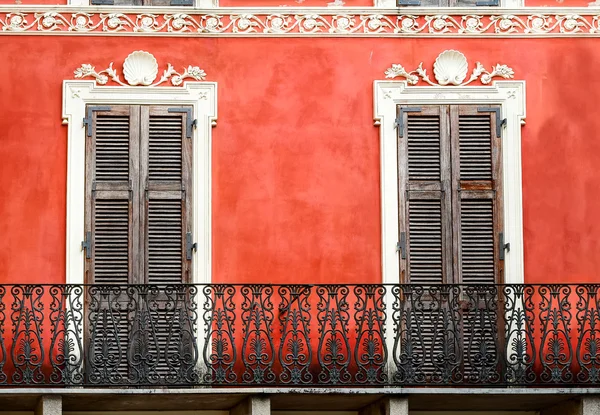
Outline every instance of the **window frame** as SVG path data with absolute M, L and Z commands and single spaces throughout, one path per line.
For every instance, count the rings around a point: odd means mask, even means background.
M 86 114 L 86 105 L 158 105 L 193 106 L 193 117 L 198 121 L 192 136 L 192 233 L 198 249 L 193 253 L 191 283 L 197 284 L 210 283 L 212 267 L 211 260 L 211 164 L 212 128 L 216 126 L 217 108 L 217 84 L 213 82 L 185 82 L 182 87 L 143 87 L 97 86 L 94 80 L 70 80 L 63 82 L 63 124 L 68 125 L 67 162 L 66 240 L 66 284 L 81 284 L 85 283 L 84 272 L 85 251 L 81 250 L 85 234 L 84 220 L 85 214 L 85 172 L 86 130 L 82 122 Z
M 504 196 L 504 229 L 505 241 L 510 244 L 510 250 L 505 253 L 504 284 L 524 283 L 523 254 L 522 199 L 521 162 L 521 128 L 525 121 L 525 81 L 495 81 L 489 86 L 409 86 L 406 81 L 374 81 L 374 115 L 375 125 L 380 127 L 381 198 L 382 276 L 383 283 L 396 284 L 400 283 L 400 266 L 397 245 L 399 238 L 398 215 L 399 210 L 398 185 L 397 133 L 395 123 L 397 105 L 500 105 L 502 117 L 507 119 L 506 126 L 502 131 L 503 149 L 502 156 Z

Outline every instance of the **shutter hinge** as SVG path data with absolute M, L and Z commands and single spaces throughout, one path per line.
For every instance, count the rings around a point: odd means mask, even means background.
M 91 193 L 92 191 L 92 198 L 95 198 L 96 196 L 96 182 L 94 179 L 92 182 Z
M 197 120 L 192 118 L 192 108 L 168 108 L 168 112 L 171 113 L 184 113 L 187 115 L 186 118 L 186 137 L 191 139 L 192 137 L 192 133 L 193 129 L 197 126 Z
M 494 107 L 478 107 L 477 110 L 479 112 L 494 112 L 496 117 L 496 134 L 498 138 L 502 136 L 501 135 L 502 127 L 506 125 L 507 120 L 506 118 L 502 119 L 501 117 L 500 108 Z
M 186 258 L 189 260 L 193 259 L 192 258 L 192 251 L 196 251 L 197 249 L 197 243 L 194 243 L 193 241 L 191 232 L 187 232 L 186 235 Z
M 413 112 L 421 112 L 423 108 L 419 107 L 405 107 L 400 109 L 398 116 L 395 121 L 396 128 L 397 128 L 399 133 L 399 137 L 403 137 L 404 121 L 404 113 Z
M 505 258 L 505 251 L 510 253 L 510 243 L 505 243 L 504 237 L 504 233 L 500 231 L 499 236 L 499 260 L 504 260 Z
M 81 250 L 85 250 L 87 259 L 91 258 L 91 232 L 86 232 L 84 241 L 82 241 L 81 246 Z
M 114 0 L 91 0 L 91 5 L 114 5 Z
M 193 6 L 193 0 L 171 0 L 170 3 L 171 6 Z
M 88 106 L 87 109 L 87 113 L 83 120 L 83 125 L 86 129 L 87 133 L 87 137 L 91 137 L 92 135 L 92 126 L 93 112 L 96 111 L 110 111 L 112 107 L 108 106 Z
M 401 231 L 400 236 L 400 240 L 397 244 L 397 251 L 399 251 L 401 256 L 401 259 L 406 259 L 406 233 Z
M 397 0 L 396 5 L 397 7 L 406 6 L 421 6 L 421 1 L 419 0 Z

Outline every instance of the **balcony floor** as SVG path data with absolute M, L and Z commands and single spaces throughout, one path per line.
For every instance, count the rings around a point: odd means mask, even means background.
M 28 388 L 0 389 L 0 407 L 4 411 L 22 411 L 33 410 L 42 395 L 63 395 L 63 411 L 94 411 L 217 410 L 229 410 L 249 396 L 263 394 L 270 396 L 272 411 L 357 411 L 387 395 L 408 396 L 411 410 L 478 411 L 499 410 L 506 411 L 517 410 L 524 411 L 539 410 L 579 396 L 600 394 L 600 388 L 502 388 L 387 388 L 383 389 L 371 388 L 325 388 L 321 389 L 307 388 L 262 388 L 178 389 L 128 389 L 114 388 L 92 389 Z

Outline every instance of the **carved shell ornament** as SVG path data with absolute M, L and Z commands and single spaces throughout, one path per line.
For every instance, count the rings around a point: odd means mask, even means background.
M 97 72 L 92 64 L 83 64 L 74 71 L 75 78 L 80 78 L 91 77 L 100 85 L 106 85 L 109 79 L 122 86 L 148 86 L 152 87 L 157 86 L 169 80 L 173 86 L 178 86 L 182 85 L 184 79 L 193 79 L 198 81 L 205 80 L 206 73 L 197 66 L 189 66 L 181 72 L 177 72 L 169 62 L 159 81 L 155 81 L 158 75 L 158 63 L 155 57 L 151 53 L 144 51 L 134 51 L 124 60 L 123 69 L 123 73 L 126 83 L 121 80 L 117 70 L 113 68 L 113 62 L 110 63 L 107 69 Z
M 144 51 L 133 51 L 125 60 L 123 66 L 123 74 L 127 82 L 133 86 L 142 84 L 141 85 L 147 86 L 152 84 L 156 78 L 158 73 L 158 62 L 152 54 Z
M 394 64 L 385 71 L 386 78 L 394 78 L 401 77 L 405 78 L 408 84 L 415 85 L 421 80 L 426 83 L 433 86 L 445 86 L 449 85 L 462 86 L 469 84 L 474 81 L 479 79 L 482 84 L 489 84 L 495 76 L 506 79 L 512 79 L 514 76 L 514 71 L 506 65 L 497 64 L 493 66 L 491 71 L 486 70 L 480 62 L 476 62 L 470 77 L 465 81 L 469 71 L 469 67 L 467 59 L 462 53 L 454 50 L 446 50 L 439 54 L 433 65 L 433 71 L 436 83 L 432 81 L 423 66 L 423 61 L 415 70 L 408 72 L 401 64 Z

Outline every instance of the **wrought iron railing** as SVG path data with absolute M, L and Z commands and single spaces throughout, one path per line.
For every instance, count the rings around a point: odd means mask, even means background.
M 564 386 L 600 384 L 600 285 L 455 285 L 433 286 L 399 285 L 214 285 L 147 286 L 0 285 L 0 382 L 5 385 L 109 386 L 208 386 L 247 385 L 376 386 L 463 385 L 495 386 L 556 385 Z

